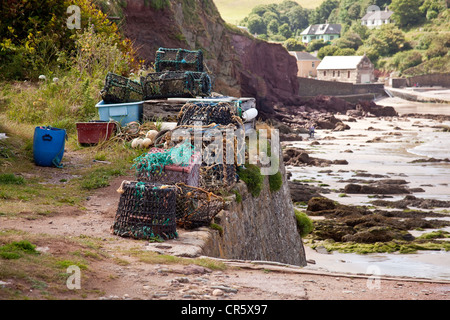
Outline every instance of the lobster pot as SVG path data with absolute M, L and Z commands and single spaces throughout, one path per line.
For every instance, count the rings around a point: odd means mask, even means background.
M 170 71 L 191 71 L 202 72 L 204 71 L 203 60 L 203 54 L 201 50 L 193 51 L 182 49 L 159 48 L 156 53 L 155 66 L 155 72 Z
M 140 83 L 119 75 L 109 72 L 106 77 L 104 87 L 101 91 L 102 100 L 106 103 L 120 103 L 135 102 L 142 101 L 143 95 L 142 85 Z
M 175 164 L 171 165 L 166 165 L 160 170 L 149 171 L 143 170 L 138 170 L 141 168 L 137 168 L 136 174 L 138 182 L 139 181 L 154 183 L 171 184 L 175 184 L 179 182 L 183 183 L 187 185 L 197 187 L 199 184 L 200 154 L 196 152 L 191 158 L 188 164 L 184 166 Z M 157 148 L 152 148 L 148 153 L 157 153 L 165 151 L 165 150 Z
M 129 237 L 137 239 L 157 240 L 162 239 L 172 239 L 177 237 L 176 224 L 176 192 L 174 187 L 140 182 L 130 182 L 122 186 L 123 191 L 119 203 L 113 226 L 111 228 L 113 234 L 123 237 Z
M 234 136 L 228 137 L 228 130 L 234 131 L 235 127 L 233 125 L 228 127 L 219 127 L 206 131 L 203 136 L 203 142 L 202 151 L 203 149 L 202 165 L 200 168 L 200 186 L 212 190 L 224 188 L 228 189 L 234 186 L 237 180 L 236 163 L 237 146 Z M 217 138 L 222 139 L 222 144 L 215 142 Z M 228 152 L 234 153 L 229 156 Z M 219 131 L 222 135 L 217 135 Z M 209 135 L 211 132 L 212 136 Z
M 177 226 L 186 229 L 191 229 L 203 226 L 209 226 L 212 220 L 224 207 L 224 202 L 223 198 L 201 189 L 179 183 L 181 184 L 177 184 L 176 217 Z
M 208 125 L 214 123 L 220 125 L 238 124 L 239 120 L 236 116 L 236 108 L 233 104 L 225 102 L 221 102 L 219 103 L 188 103 L 184 105 L 179 115 L 177 125 L 193 125 L 198 122 L 200 122 L 204 125 Z
M 166 71 L 164 72 L 149 73 L 146 77 L 141 77 L 141 81 L 143 88 L 144 100 L 182 97 L 183 98 L 191 98 L 197 96 L 206 96 L 210 94 L 211 90 L 211 80 L 208 74 L 204 73 L 187 71 Z

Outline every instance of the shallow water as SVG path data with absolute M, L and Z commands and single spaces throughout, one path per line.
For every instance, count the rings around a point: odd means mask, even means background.
M 380 174 L 392 179 L 405 179 L 409 188 L 421 188 L 426 192 L 414 193 L 415 197 L 445 200 L 450 200 L 450 163 L 445 162 L 435 163 L 431 162 L 413 163 L 411 161 L 428 157 L 441 158 L 450 158 L 450 133 L 437 131 L 431 127 L 437 123 L 431 120 L 420 120 L 422 128 L 414 124 L 419 119 L 386 121 L 375 118 L 367 118 L 355 122 L 345 122 L 352 128 L 348 131 L 340 132 L 332 132 L 325 130 L 318 130 L 316 140 L 321 144 L 313 147 L 305 134 L 304 141 L 294 142 L 290 144 L 307 150 L 310 156 L 329 160 L 344 159 L 348 161 L 349 165 L 332 165 L 328 167 L 287 167 L 292 174 L 292 180 L 316 180 L 308 183 L 317 186 L 324 183 L 326 188 L 336 191 L 323 195 L 342 204 L 355 205 L 371 205 L 368 195 L 356 195 L 350 194 L 345 197 L 339 196 L 347 183 L 338 181 L 354 178 L 365 180 L 377 180 L 372 177 L 359 177 L 355 176 L 357 170 L 363 170 L 371 174 Z M 363 255 L 338 253 L 328 254 L 320 254 L 307 247 L 307 258 L 316 260 L 316 265 L 308 265 L 308 268 L 319 268 L 337 272 L 366 273 L 368 269 L 378 270 L 380 275 L 413 277 L 450 280 L 450 252 L 440 252 L 426 251 L 415 254 L 375 254 Z M 367 143 L 375 137 L 382 137 L 387 141 L 376 143 Z M 393 195 L 390 201 L 403 199 L 406 195 Z M 402 136 L 388 135 L 392 132 L 399 132 Z M 335 140 L 323 140 L 327 136 L 333 136 Z M 368 127 L 375 127 L 378 131 L 367 130 Z M 446 208 L 436 208 L 437 213 Z M 394 131 L 393 126 L 402 128 Z M 353 153 L 342 152 L 348 149 Z M 441 124 L 449 125 L 448 121 Z M 341 117 L 344 121 L 347 117 Z
M 431 133 L 426 133 L 421 135 L 421 139 L 423 139 L 423 143 L 413 148 L 406 150 L 415 155 L 426 157 L 432 157 L 440 159 L 450 158 L 450 132 L 433 132 Z
M 396 97 L 392 98 L 382 98 L 375 101 L 376 104 L 383 106 L 392 106 L 400 115 L 405 114 L 413 113 L 424 114 L 433 114 L 450 115 L 450 104 L 440 103 L 424 103 L 406 100 Z
M 386 254 L 381 253 L 364 255 L 351 253 L 340 253 L 336 252 L 329 254 L 320 254 L 309 248 L 306 248 L 306 258 L 316 260 L 316 265 L 312 264 L 305 267 L 308 269 L 347 273 L 359 273 L 369 275 L 422 278 L 440 280 L 450 280 L 450 252 L 438 251 L 423 251 L 413 254 L 400 254 L 396 253 Z

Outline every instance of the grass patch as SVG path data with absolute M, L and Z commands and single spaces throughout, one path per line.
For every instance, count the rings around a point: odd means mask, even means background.
M 23 240 L 19 241 L 15 241 L 4 245 L 0 247 L 0 257 L 4 259 L 17 259 L 21 258 L 25 254 L 40 254 L 38 253 L 40 252 L 36 251 L 36 246 L 30 243 L 30 242 L 26 240 Z
M 246 183 L 248 190 L 252 195 L 254 197 L 259 197 L 263 187 L 264 177 L 261 173 L 260 168 L 253 164 L 246 164 L 244 169 L 243 167 L 238 168 L 238 174 L 240 179 Z
M 20 176 L 16 176 L 15 174 L 10 173 L 6 173 L 4 174 L 0 174 L 0 184 L 4 185 L 8 184 L 19 185 L 23 185 L 25 184 L 25 180 L 24 178 Z
M 297 228 L 301 237 L 303 238 L 313 231 L 314 227 L 313 222 L 308 216 L 307 214 L 296 209 L 294 209 L 297 226 Z
M 125 171 L 123 169 L 113 168 L 97 168 L 91 173 L 84 176 L 81 181 L 80 185 L 82 189 L 91 190 L 109 186 L 109 182 L 112 177 L 120 176 L 125 174 Z

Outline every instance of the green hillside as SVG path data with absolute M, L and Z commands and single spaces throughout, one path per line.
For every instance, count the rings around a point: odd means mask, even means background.
M 280 3 L 284 0 L 250 0 L 246 1 L 226 0 L 213 0 L 217 7 L 223 19 L 227 22 L 232 24 L 236 24 L 248 15 L 255 6 L 260 5 L 264 5 L 274 3 Z M 307 8 L 312 9 L 317 7 L 325 0 L 296 0 L 303 8 Z

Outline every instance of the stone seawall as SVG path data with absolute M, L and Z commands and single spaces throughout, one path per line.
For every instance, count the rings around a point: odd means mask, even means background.
M 204 255 L 215 257 L 233 259 L 273 261 L 302 266 L 306 266 L 306 258 L 302 240 L 298 232 L 289 188 L 282 160 L 279 167 L 283 177 L 283 185 L 279 191 L 271 192 L 269 187 L 268 176 L 265 176 L 264 187 L 259 197 L 253 197 L 248 191 L 244 182 L 239 182 L 237 188 L 242 197 L 242 203 L 233 201 L 215 217 L 215 222 L 222 227 L 223 232 L 212 231 L 202 246 Z

